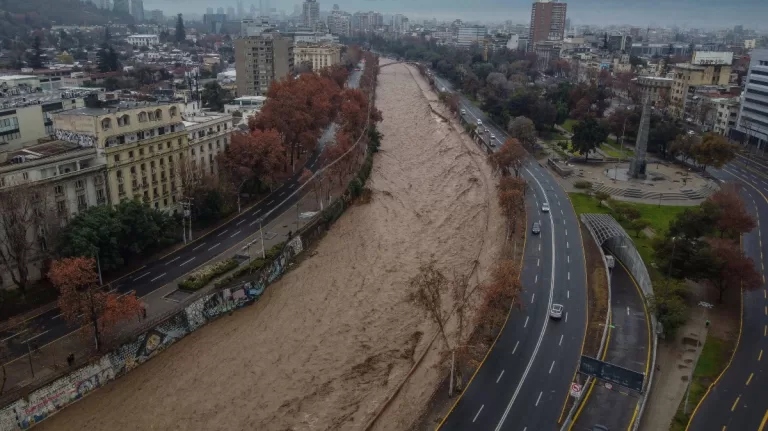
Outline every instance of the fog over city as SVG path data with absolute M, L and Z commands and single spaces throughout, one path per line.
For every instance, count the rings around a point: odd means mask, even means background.
M 715 0 L 653 0 L 645 1 L 623 0 L 582 0 L 568 4 L 568 15 L 576 25 L 617 25 L 628 24 L 638 26 L 674 25 L 685 28 L 707 27 L 714 28 L 727 28 L 735 21 L 756 29 L 768 29 L 768 0 L 747 0 L 728 3 L 727 8 L 722 2 Z M 320 2 L 321 11 L 330 11 L 333 4 L 338 4 L 342 10 L 372 10 L 386 14 L 403 13 L 413 18 L 447 20 L 457 19 L 496 22 L 511 20 L 515 22 L 527 22 L 530 18 L 530 2 L 524 0 L 329 0 Z M 143 3 L 147 9 L 158 8 L 170 13 L 204 13 L 206 7 L 236 7 L 236 0 L 226 0 L 213 3 L 208 0 L 147 0 Z M 290 0 L 272 0 L 269 6 L 290 15 L 301 2 Z M 259 0 L 245 0 L 246 9 L 252 4 L 259 5 Z

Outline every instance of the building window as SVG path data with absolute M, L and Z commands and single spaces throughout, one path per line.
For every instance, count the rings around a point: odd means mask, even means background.
M 212 142 L 209 142 L 208 145 L 208 149 L 211 150 L 212 150 Z
M 28 180 L 29 178 L 29 174 L 28 172 L 24 172 L 22 173 L 22 177 L 24 180 Z
M 57 204 L 57 209 L 60 214 L 62 214 L 66 212 L 66 202 L 64 201 L 58 201 Z
M 155 117 L 157 121 L 163 120 L 162 119 L 162 110 L 160 109 L 156 109 L 155 112 Z
M 178 138 L 177 143 L 179 148 L 181 148 L 182 144 L 182 139 L 180 138 Z
M 54 191 L 56 195 L 62 195 L 64 192 L 63 186 L 61 185 L 58 185 L 54 186 Z
M 126 114 L 118 118 L 118 126 L 126 126 L 130 125 L 130 117 Z
M 102 130 L 109 130 L 111 127 L 111 119 L 107 118 L 106 118 L 102 120 L 101 124 Z
M 81 190 L 84 189 L 84 184 L 82 180 L 79 180 L 75 181 L 75 187 L 77 190 Z
M 115 154 L 114 157 L 114 161 L 116 164 L 119 163 L 120 159 L 119 154 Z
M 141 112 L 138 114 L 138 118 L 139 122 L 146 122 L 147 120 L 147 113 L 145 112 Z
M 99 189 L 96 191 L 97 197 L 97 198 L 99 201 L 103 201 L 104 197 L 104 191 L 103 189 Z
M 118 184 L 118 191 L 120 195 L 124 195 L 125 194 L 124 185 L 122 184 Z
M 169 140 L 166 144 L 166 149 L 170 149 L 171 147 L 171 143 Z
M 149 112 L 148 115 L 148 117 L 150 121 L 154 121 L 155 120 L 155 116 L 153 112 Z
M 169 114 L 171 118 L 175 117 L 177 114 L 177 108 L 173 106 L 169 108 Z
M 80 195 L 76 198 L 78 198 L 78 208 L 81 210 L 87 208 L 87 204 L 86 197 L 85 195 Z

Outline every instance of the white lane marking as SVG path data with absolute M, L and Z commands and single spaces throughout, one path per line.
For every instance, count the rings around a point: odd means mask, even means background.
M 629 316 L 630 314 L 630 308 L 628 305 L 626 308 L 627 315 Z
M 537 259 L 537 267 L 540 266 L 540 259 Z
M 519 341 L 517 341 L 513 349 L 513 350 L 512 354 L 514 355 L 519 345 Z
M 225 233 L 228 232 L 228 229 L 223 230 L 225 231 L 220 232 L 217 236 L 218 237 L 219 237 Z
M 536 275 L 535 278 L 535 283 L 537 283 L 538 279 L 538 275 Z
M 567 299 L 571 298 L 570 297 L 570 294 L 568 289 L 567 291 Z
M 28 331 L 28 329 L 25 329 L 8 337 L 2 340 L 0 340 L 0 342 L 4 342 L 24 333 Z
M 566 312 L 565 317 L 565 321 L 567 324 L 568 316 L 568 312 Z
M 527 324 L 529 320 L 529 316 L 526 316 L 526 319 L 524 323 L 524 328 L 528 327 L 527 326 Z
M 533 352 L 524 372 L 504 412 L 502 417 L 496 426 L 495 431 L 500 431 L 512 407 L 533 364 L 545 334 L 549 319 L 545 318 L 540 334 Z M 555 266 L 556 252 L 554 235 L 551 236 L 552 246 L 552 256 L 551 275 L 549 295 L 547 309 L 551 309 L 553 299 L 555 280 Z M 536 177 L 526 168 L 526 172 L 533 177 L 541 191 L 546 195 L 543 187 Z M 554 233 L 554 221 L 551 213 L 549 213 L 550 223 L 552 231 Z M 567 320 L 567 312 L 566 317 Z
M 296 183 L 293 183 L 288 186 L 290 189 L 291 189 L 295 187 L 296 185 Z
M 541 398 L 543 394 L 543 390 L 539 395 L 536 402 L 535 406 L 538 406 Z
M 59 313 L 58 315 L 52 317 L 52 319 L 55 319 L 61 317 L 63 313 Z M 116 290 L 115 288 L 113 291 Z
M 47 333 L 51 331 L 49 330 L 47 330 L 28 339 L 20 342 L 21 344 L 25 344 Z
M 144 273 L 144 274 L 137 277 L 132 280 L 135 281 L 136 281 L 150 274 L 150 272 L 146 272 L 148 273 Z
M 278 196 L 279 197 L 283 196 L 285 193 L 285 191 L 283 191 L 279 193 Z
M 271 205 L 274 201 L 275 200 L 270 200 L 267 204 L 267 205 Z
M 533 293 L 532 296 L 531 303 L 533 304 L 535 301 L 535 293 Z
M 206 244 L 204 243 L 202 243 L 196 247 L 191 250 L 194 251 L 198 249 L 204 245 Z
M 166 273 L 164 273 L 160 275 L 152 279 L 151 278 L 151 282 L 153 282 L 162 277 L 166 275 Z
M 538 250 L 540 253 L 541 249 L 541 244 L 539 244 L 538 246 Z
M 248 225 L 251 226 L 258 222 L 260 220 L 256 219 L 258 220 L 255 220 Z
M 220 243 L 216 243 L 216 244 L 209 248 L 208 251 L 210 251 L 220 245 Z
M 549 370 L 549 374 L 551 374 L 555 363 L 555 361 L 553 360 Z
M 567 275 L 567 280 L 570 280 L 570 272 L 568 272 Z
M 498 384 L 503 375 L 505 371 L 504 368 L 499 375 L 496 380 L 497 385 Z
M 236 222 L 236 226 L 238 226 L 247 220 L 244 219 L 242 220 L 240 220 L 237 224 Z
M 567 263 L 570 263 L 570 258 L 568 254 L 567 259 Z
M 165 264 L 166 266 L 175 261 L 181 258 L 180 257 L 180 256 L 177 257 L 169 261 Z
M 560 346 L 562 343 L 563 339 L 563 335 L 562 333 L 558 344 Z
M 565 230 L 565 234 L 567 237 L 568 232 L 566 228 Z
M 564 213 L 562 209 L 559 211 L 561 211 L 561 215 L 564 215 Z
M 484 404 L 483 403 L 474 418 L 472 422 L 474 423 L 483 409 L 484 408 Z
M 234 237 L 240 233 L 242 232 L 239 230 L 237 231 L 230 236 L 230 238 L 233 238 Z
M 566 248 L 569 248 L 569 242 L 566 242 Z
M 190 259 L 186 261 L 179 265 L 182 266 L 183 266 L 195 259 L 195 257 L 194 257 L 190 258 Z

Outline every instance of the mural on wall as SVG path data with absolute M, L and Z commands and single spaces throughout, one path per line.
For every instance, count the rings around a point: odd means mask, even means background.
M 96 144 L 96 137 L 82 133 L 79 133 L 65 130 L 61 130 L 57 129 L 55 133 L 57 139 L 70 142 L 79 144 L 82 147 L 94 147 Z
M 119 376 L 124 374 L 158 354 L 188 334 L 209 322 L 231 311 L 254 303 L 263 293 L 268 285 L 281 276 L 291 263 L 294 257 L 303 250 L 303 243 L 298 235 L 287 243 L 279 255 L 250 280 L 237 287 L 223 289 L 205 296 L 188 305 L 185 309 L 159 324 L 130 342 L 124 344 L 102 357 L 96 362 L 80 368 L 44 387 L 30 393 L 27 399 L 20 399 L 0 410 L 0 431 L 11 431 L 26 429 L 38 423 L 60 409 Z

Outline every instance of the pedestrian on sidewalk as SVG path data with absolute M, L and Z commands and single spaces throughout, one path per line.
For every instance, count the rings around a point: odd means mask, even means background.
M 147 311 L 146 306 L 145 304 L 142 308 L 142 316 L 143 320 L 146 320 L 147 316 Z
M 73 353 L 70 353 L 67 357 L 67 362 L 69 367 L 72 367 L 74 363 L 75 357 Z

